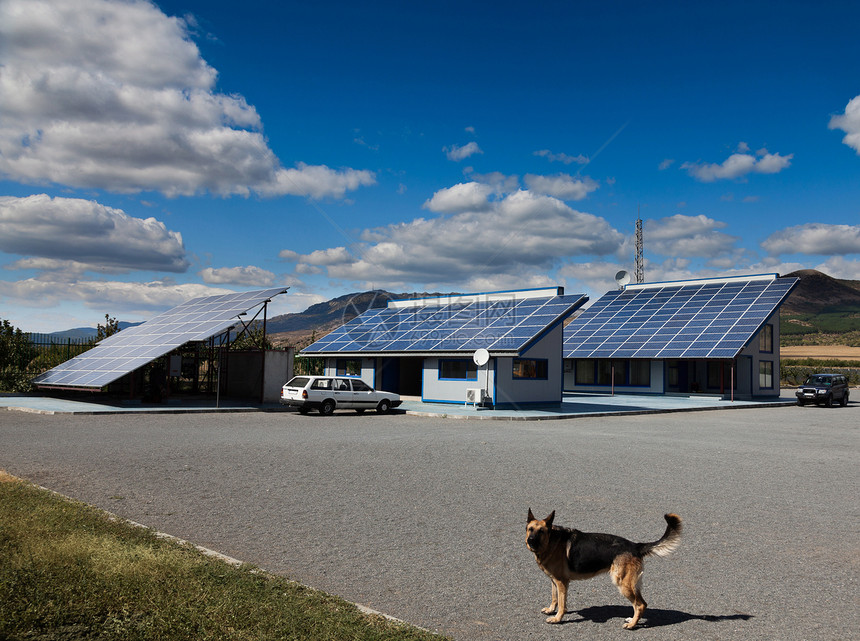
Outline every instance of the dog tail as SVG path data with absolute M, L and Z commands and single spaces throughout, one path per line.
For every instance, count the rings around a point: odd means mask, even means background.
M 677 514 L 669 513 L 664 516 L 667 523 L 667 528 L 664 534 L 658 541 L 640 544 L 640 549 L 642 556 L 654 555 L 662 557 L 667 556 L 676 550 L 680 543 L 682 528 L 682 520 Z

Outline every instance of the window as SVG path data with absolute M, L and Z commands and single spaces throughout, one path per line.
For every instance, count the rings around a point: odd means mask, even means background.
M 759 337 L 759 352 L 772 353 L 773 351 L 773 325 L 767 323 L 760 332 Z
M 593 360 L 589 359 L 580 359 L 575 362 L 575 383 L 578 385 L 591 385 L 595 383 L 595 365 Z
M 622 360 L 599 360 L 597 370 L 597 384 L 602 385 L 623 385 L 626 377 L 626 361 Z
M 638 359 L 630 361 L 630 386 L 650 386 L 651 382 L 650 380 L 651 364 L 649 360 L 641 360 Z
M 372 388 L 363 381 L 359 379 L 352 381 L 353 391 L 358 392 L 363 392 L 372 391 Z
M 439 361 L 439 379 L 464 380 L 477 380 L 477 366 L 472 359 L 443 359 Z
M 773 361 L 760 361 L 759 366 L 759 387 L 762 389 L 773 389 Z
M 339 376 L 360 376 L 361 372 L 361 360 L 357 359 L 337 359 L 336 366 L 336 374 Z
M 513 379 L 537 379 L 546 380 L 548 377 L 548 361 L 541 359 L 513 359 Z

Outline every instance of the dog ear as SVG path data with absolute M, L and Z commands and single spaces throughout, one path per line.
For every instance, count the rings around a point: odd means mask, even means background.
M 530 508 L 528 510 L 527 523 L 529 523 L 534 520 L 535 520 L 535 518 Z
M 545 520 L 545 521 L 547 528 L 551 528 L 552 527 L 552 523 L 554 519 L 555 514 L 555 510 L 553 510 L 550 514 Z

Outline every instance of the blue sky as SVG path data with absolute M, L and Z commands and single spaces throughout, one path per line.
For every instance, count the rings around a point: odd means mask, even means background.
M 596 298 L 613 286 L 616 271 L 633 269 L 633 234 L 637 213 L 644 221 L 645 276 L 647 281 L 815 269 L 839 278 L 860 279 L 860 72 L 857 65 L 857 2 L 592 3 L 576 2 L 274 2 L 59 0 L 0 0 L 0 316 L 27 331 L 51 331 L 96 324 L 107 313 L 123 320 L 140 321 L 195 296 L 284 285 L 291 289 L 272 304 L 271 314 L 301 311 L 313 303 L 370 287 L 399 291 L 485 291 L 555 285 Z

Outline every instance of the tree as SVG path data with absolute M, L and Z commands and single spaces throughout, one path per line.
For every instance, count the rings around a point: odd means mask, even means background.
M 100 341 L 120 331 L 119 322 L 114 318 L 109 316 L 109 314 L 105 314 L 105 325 L 97 324 L 97 333 L 96 342 Z
M 29 391 L 30 387 L 29 381 L 31 377 L 27 370 L 30 364 L 37 354 L 37 350 L 26 333 L 15 327 L 5 319 L 0 322 L 0 390 L 20 392 Z

